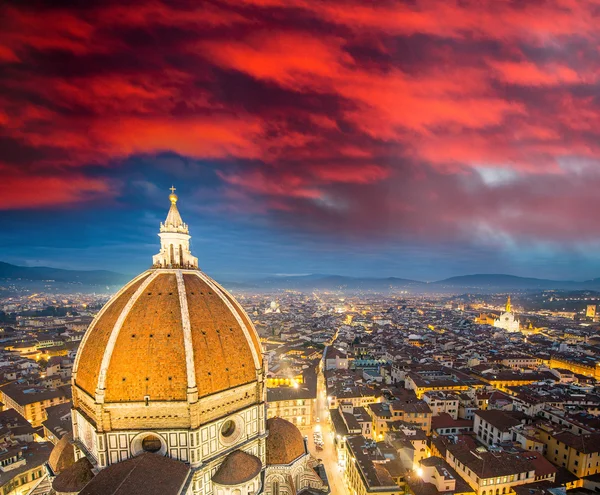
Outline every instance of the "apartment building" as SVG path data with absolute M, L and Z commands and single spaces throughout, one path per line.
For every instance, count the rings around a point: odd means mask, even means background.
M 580 478 L 585 476 L 589 476 L 600 472 L 600 433 L 575 434 L 568 429 L 555 425 L 539 424 L 537 437 L 545 446 L 545 455 L 548 460 L 557 465 L 566 468 L 573 474 Z
M 457 444 L 458 445 L 447 445 L 446 460 L 471 487 L 479 495 L 503 495 L 511 493 L 512 486 L 535 482 L 535 467 L 531 460 L 522 456 L 502 451 L 494 452 L 481 451 Z
M 48 407 L 64 403 L 70 401 L 71 397 L 70 387 L 45 388 L 12 382 L 0 387 L 0 401 L 5 404 L 5 408 L 11 408 L 15 410 L 35 427 L 39 427 L 46 418 L 45 409 Z
M 482 442 L 488 445 L 496 444 L 514 440 L 512 428 L 525 423 L 526 419 L 523 413 L 490 409 L 483 411 L 475 411 L 473 427 L 478 439 Z
M 377 443 L 362 436 L 348 437 L 346 441 L 347 459 L 344 475 L 344 480 L 350 493 L 356 495 L 376 494 L 381 495 L 405 495 L 405 484 L 403 476 L 404 470 L 400 462 L 390 458 L 382 453 Z
M 458 419 L 460 400 L 458 395 L 454 393 L 441 391 L 431 391 L 423 394 L 422 400 L 429 405 L 433 416 L 437 416 L 443 413 L 448 413 L 454 420 Z

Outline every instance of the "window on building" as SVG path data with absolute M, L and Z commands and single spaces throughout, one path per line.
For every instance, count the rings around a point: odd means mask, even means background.
M 161 440 L 157 436 L 153 435 L 147 435 L 142 441 L 142 447 L 143 451 L 155 453 L 160 451 L 162 447 Z

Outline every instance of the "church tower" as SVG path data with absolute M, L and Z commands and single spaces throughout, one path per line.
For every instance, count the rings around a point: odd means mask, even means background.
M 505 312 L 501 314 L 498 318 L 494 320 L 493 326 L 503 329 L 510 333 L 520 332 L 520 323 L 513 313 L 510 295 L 509 294 L 505 307 Z

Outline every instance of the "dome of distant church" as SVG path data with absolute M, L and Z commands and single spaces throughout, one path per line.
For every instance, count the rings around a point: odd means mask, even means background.
M 173 401 L 195 402 L 200 398 L 256 381 L 258 372 L 262 367 L 262 351 L 256 331 L 247 315 L 234 298 L 216 282 L 197 269 L 197 258 L 190 255 L 188 227 L 183 223 L 176 206 L 177 196 L 171 194 L 171 207 L 167 220 L 160 228 L 161 252 L 154 257 L 154 267 L 132 280 L 107 303 L 92 323 L 81 344 L 75 365 L 74 385 L 99 402 L 106 403 Z

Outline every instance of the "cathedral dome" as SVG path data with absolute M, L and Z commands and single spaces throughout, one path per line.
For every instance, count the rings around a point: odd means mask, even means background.
M 78 367 L 74 384 L 93 397 L 97 393 L 104 395 L 104 402 L 142 402 L 147 398 L 151 401 L 186 401 L 189 391 L 196 388 L 199 398 L 255 381 L 257 369 L 262 367 L 261 347 L 256 332 L 244 311 L 229 293 L 199 270 L 153 269 L 143 273 L 128 284 L 108 302 L 89 328 L 78 354 L 78 361 L 86 365 Z
M 73 381 L 75 388 L 85 392 L 96 404 L 183 401 L 194 403 L 201 398 L 257 381 L 262 368 L 262 352 L 257 333 L 245 312 L 233 297 L 221 286 L 197 268 L 197 259 L 190 254 L 188 228 L 182 221 L 173 197 L 167 220 L 160 228 L 161 252 L 153 258 L 154 267 L 135 278 L 118 292 L 103 308 L 91 324 L 82 341 L 74 366 Z

